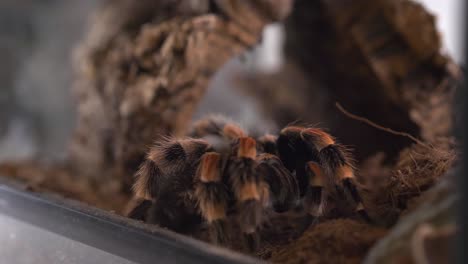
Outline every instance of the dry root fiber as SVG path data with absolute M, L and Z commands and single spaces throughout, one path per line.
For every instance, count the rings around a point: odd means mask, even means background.
M 364 183 L 363 192 L 363 197 L 365 205 L 371 215 L 376 222 L 387 226 L 395 223 L 401 213 L 408 209 L 412 199 L 419 196 L 437 183 L 453 166 L 456 158 L 456 154 L 451 143 L 445 140 L 443 142 L 431 145 L 424 145 L 416 144 L 402 151 L 395 167 L 391 169 L 382 165 L 382 156 L 380 155 L 368 162 L 361 170 L 361 179 Z

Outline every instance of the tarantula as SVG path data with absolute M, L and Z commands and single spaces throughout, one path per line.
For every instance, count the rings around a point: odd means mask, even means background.
M 279 136 L 265 135 L 256 139 L 247 135 L 238 125 L 219 116 L 212 116 L 195 123 L 189 137 L 181 139 L 167 138 L 157 143 L 148 151 L 147 158 L 136 174 L 135 196 L 144 200 L 128 216 L 185 233 L 202 223 L 208 224 L 212 241 L 224 245 L 230 238 L 229 223 L 234 221 L 242 232 L 249 249 L 253 249 L 258 241 L 257 232 L 267 211 L 283 212 L 300 207 L 312 217 L 319 217 L 323 215 L 328 195 L 335 195 L 349 201 L 355 210 L 368 219 L 355 184 L 354 171 L 348 152 L 329 135 L 320 129 L 295 126 L 288 126 L 281 131 Z

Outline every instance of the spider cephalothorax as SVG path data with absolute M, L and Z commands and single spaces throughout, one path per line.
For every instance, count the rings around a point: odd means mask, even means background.
M 320 129 L 292 126 L 284 128 L 279 136 L 267 135 L 254 139 L 236 124 L 218 116 L 212 116 L 195 123 L 190 134 L 191 138 L 179 139 L 165 139 L 151 148 L 145 161 L 136 175 L 135 195 L 145 200 L 130 213 L 131 217 L 137 218 L 182 232 L 192 229 L 203 223 L 208 225 L 213 242 L 227 244 L 232 234 L 229 230 L 232 225 L 240 229 L 249 248 L 255 247 L 257 231 L 264 221 L 268 211 L 280 213 L 296 208 L 302 208 L 310 217 L 319 217 L 323 215 L 326 201 L 329 196 L 335 196 L 349 201 L 351 205 L 365 217 L 366 215 L 354 182 L 354 172 L 348 152 L 329 135 Z

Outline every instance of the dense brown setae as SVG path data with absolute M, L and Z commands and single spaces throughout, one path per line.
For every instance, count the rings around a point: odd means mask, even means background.
M 135 200 L 141 200 L 128 215 L 131 217 L 187 234 L 192 234 L 206 225 L 209 230 L 211 242 L 231 247 L 236 243 L 229 238 L 245 240 L 243 248 L 253 252 L 258 248 L 260 235 L 264 225 L 270 221 L 269 214 L 292 212 L 297 212 L 303 215 L 303 229 L 315 221 L 328 218 L 333 213 L 334 217 L 353 216 L 359 217 L 368 222 L 372 221 L 365 210 L 356 183 L 355 174 L 350 153 L 329 134 L 318 128 L 291 126 L 284 128 L 278 136 L 267 135 L 258 140 L 250 136 L 238 125 L 216 116 L 212 116 L 197 122 L 192 131 L 198 138 L 169 138 L 158 141 L 149 151 L 137 174 L 134 188 Z M 233 232 L 237 226 L 243 235 Z

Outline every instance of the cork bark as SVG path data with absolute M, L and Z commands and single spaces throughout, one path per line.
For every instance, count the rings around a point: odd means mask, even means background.
M 95 176 L 122 177 L 127 188 L 131 183 L 134 171 L 140 163 L 148 147 L 160 137 L 171 135 L 180 136 L 184 134 L 195 107 L 203 95 L 211 77 L 226 61 L 240 54 L 257 43 L 265 25 L 285 17 L 291 8 L 291 1 L 267 0 L 245 1 L 175 1 L 138 1 L 122 0 L 108 2 L 94 17 L 88 34 L 76 53 L 75 67 L 77 71 L 75 90 L 78 107 L 78 121 L 71 147 L 71 161 L 80 172 Z
M 278 123 L 280 127 L 295 121 L 301 121 L 308 124 L 317 124 L 328 129 L 345 144 L 355 146 L 358 159 L 362 160 L 380 151 L 385 152 L 390 160 L 397 158 L 398 152 L 413 142 L 405 138 L 401 138 L 373 128 L 346 117 L 335 106 L 336 101 L 353 113 L 367 118 L 392 129 L 406 132 L 430 141 L 442 136 L 450 135 L 453 125 L 452 100 L 459 74 L 451 59 L 441 52 L 441 40 L 435 25 L 436 18 L 418 4 L 409 0 L 398 0 L 318 1 L 296 0 L 292 13 L 285 23 L 286 42 L 284 51 L 287 62 L 278 73 L 243 76 L 242 81 L 246 92 L 257 97 L 267 115 Z

